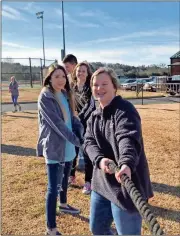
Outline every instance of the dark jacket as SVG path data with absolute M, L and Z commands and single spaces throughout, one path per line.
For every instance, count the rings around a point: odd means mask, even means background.
M 52 160 L 56 160 L 61 162 L 64 161 L 65 155 L 65 149 L 66 141 L 70 142 L 76 146 L 81 146 L 82 135 L 84 131 L 84 129 L 81 123 L 77 117 L 73 116 L 71 111 L 72 123 L 72 133 L 65 123 L 64 120 L 62 111 L 54 95 L 48 88 L 44 88 L 41 92 L 38 99 L 38 114 L 39 132 L 39 136 L 37 146 L 37 156 L 43 156 L 48 159 Z M 63 95 L 66 95 L 65 91 Z
M 9 86 L 9 90 L 10 90 L 12 96 L 19 96 L 19 91 L 18 86 L 19 88 L 17 81 L 13 81 L 15 82 L 10 82 Z
M 131 168 L 132 174 L 132 180 L 141 193 L 144 199 L 147 200 L 153 196 L 150 180 L 148 165 L 145 154 L 144 149 L 141 127 L 141 122 L 139 114 L 133 105 L 119 96 L 116 96 L 108 106 L 103 109 L 99 108 L 93 112 L 87 124 L 87 128 L 85 136 L 84 150 L 88 155 L 94 166 L 92 182 L 92 190 L 93 190 L 106 198 L 121 208 L 131 211 L 135 211 L 136 209 L 124 187 L 117 182 L 114 175 L 104 173 L 99 167 L 100 160 L 104 157 L 111 159 L 120 167 L 124 164 L 126 164 Z
M 95 101 L 92 95 L 90 84 L 86 83 L 85 84 L 83 87 L 82 91 L 79 91 L 77 86 L 76 84 L 73 88 L 75 95 L 75 103 L 77 112 L 82 124 L 83 124 L 84 128 L 85 131 L 86 129 L 87 121 L 91 115 L 92 112 L 95 111 L 96 108 Z

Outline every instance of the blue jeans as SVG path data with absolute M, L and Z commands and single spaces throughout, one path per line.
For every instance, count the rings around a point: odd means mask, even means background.
M 72 167 L 73 161 L 69 161 L 71 162 L 65 162 L 64 172 L 62 184 L 62 188 L 59 194 L 60 198 L 60 203 L 64 204 L 67 203 L 67 196 L 68 182 L 68 178 L 69 178 Z
M 90 218 L 90 229 L 94 236 L 95 235 L 113 235 L 112 231 L 111 230 L 111 225 L 113 221 L 113 219 L 118 233 L 118 235 L 141 235 L 141 231 L 142 219 L 139 213 L 138 212 L 134 213 L 130 213 L 118 207 L 114 204 L 102 196 L 97 193 L 93 191 L 91 193 Z
M 47 227 L 50 228 L 55 228 L 56 226 L 56 213 L 57 195 L 59 191 L 60 193 L 63 178 L 64 168 L 64 163 L 60 163 L 62 164 L 47 164 L 47 170 L 48 184 L 46 200 L 46 215 Z
M 18 104 L 17 99 L 18 101 L 18 95 L 13 95 L 11 96 L 13 104 L 16 105 Z

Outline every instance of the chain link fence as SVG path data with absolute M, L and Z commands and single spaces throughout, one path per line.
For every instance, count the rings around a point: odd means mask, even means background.
M 119 78 L 119 88 L 118 93 L 125 98 L 133 98 L 142 99 L 142 105 L 143 103 L 143 98 L 150 99 L 154 97 L 162 97 L 170 95 L 173 96 L 177 95 L 178 97 L 180 94 L 180 80 L 172 80 L 167 76 L 155 76 L 157 77 L 149 78 L 128 78 L 122 79 L 124 78 Z
M 30 88 L 37 87 L 41 87 L 43 82 L 43 78 L 45 74 L 44 71 L 52 64 L 57 62 L 57 60 L 50 60 L 46 59 L 45 62 L 45 67 L 43 67 L 43 59 L 39 58 L 1 58 L 1 81 L 2 89 L 7 89 L 8 85 L 9 85 L 10 79 L 11 76 L 15 76 L 18 82 L 20 87 L 32 87 Z

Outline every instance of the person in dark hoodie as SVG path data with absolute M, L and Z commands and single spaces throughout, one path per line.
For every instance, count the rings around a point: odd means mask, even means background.
M 86 124 L 92 112 L 96 109 L 94 97 L 93 99 L 90 84 L 91 75 L 92 75 L 89 64 L 86 62 L 82 62 L 78 64 L 77 65 L 73 72 L 72 78 L 73 86 L 72 88 L 74 92 L 75 98 L 75 104 L 77 113 L 80 120 L 84 127 L 84 132 L 86 129 Z M 91 183 L 93 167 L 91 161 L 88 156 L 83 153 L 84 160 L 85 164 L 85 183 L 82 192 L 85 194 L 90 194 L 91 190 Z M 78 151 L 76 147 L 76 152 L 77 156 L 74 160 L 73 166 L 69 179 L 69 184 L 74 183 L 75 181 L 75 177 L 76 165 L 78 153 L 79 149 Z
M 84 152 L 88 155 L 94 166 L 91 189 L 92 187 L 90 210 L 90 229 L 93 235 L 112 235 L 110 228 L 112 221 L 114 221 L 117 229 L 118 235 L 141 235 L 142 218 L 133 203 L 121 182 L 121 175 L 125 174 L 130 177 L 146 201 L 153 196 L 148 165 L 144 149 L 140 117 L 134 106 L 129 102 L 125 100 L 120 96 L 116 96 L 116 94 L 118 87 L 117 77 L 113 70 L 106 68 L 100 68 L 92 74 L 91 83 L 93 96 L 97 99 L 100 105 L 92 114 L 87 123 L 87 127 L 85 135 L 84 147 Z M 113 161 L 121 169 L 113 175 L 107 164 Z
M 38 99 L 38 112 L 39 136 L 37 146 L 37 156 L 44 156 L 47 169 L 47 174 L 48 184 L 46 202 L 46 220 L 47 228 L 46 235 L 61 235 L 56 226 L 56 214 L 57 196 L 59 195 L 60 204 L 59 211 L 66 212 L 76 213 L 80 211 L 72 207 L 67 204 L 67 196 L 68 179 L 71 169 L 73 160 L 76 154 L 75 150 L 75 146 L 80 147 L 83 141 L 83 137 L 82 135 L 84 131 L 81 123 L 75 113 L 74 100 L 65 69 L 59 65 L 54 65 L 49 68 L 48 73 L 44 81 L 44 87 L 41 92 Z

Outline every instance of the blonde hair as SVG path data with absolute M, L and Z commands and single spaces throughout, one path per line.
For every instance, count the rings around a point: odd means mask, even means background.
M 13 78 L 15 83 L 16 81 L 17 83 L 15 76 L 11 76 L 10 80 L 12 81 Z
M 117 76 L 114 70 L 110 68 L 106 67 L 101 67 L 97 69 L 93 74 L 91 78 L 91 79 L 90 83 L 92 88 L 93 83 L 93 79 L 98 75 L 104 73 L 108 75 L 109 75 L 109 76 L 116 91 L 116 93 L 119 88 L 119 84 L 118 81 Z

